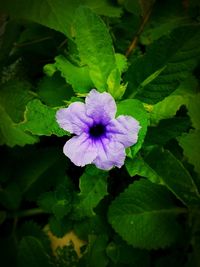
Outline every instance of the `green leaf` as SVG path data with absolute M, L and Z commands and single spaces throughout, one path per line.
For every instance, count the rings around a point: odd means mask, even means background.
M 19 245 L 18 264 L 18 266 L 25 267 L 29 266 L 32 267 L 53 267 L 53 266 L 50 262 L 49 256 L 45 253 L 44 248 L 42 244 L 39 240 L 35 238 L 30 236 L 25 236 L 21 241 Z
M 175 216 L 185 211 L 184 210 L 173 205 L 171 198 L 171 195 L 167 189 L 160 185 L 153 184 L 147 180 L 143 179 L 135 182 L 131 185 L 113 201 L 109 208 L 108 218 L 115 231 L 129 244 L 139 248 L 152 249 L 162 248 L 168 246 L 174 242 L 175 242 L 180 232 Z
M 69 213 L 71 209 L 71 195 L 68 188 L 67 187 L 67 183 L 62 183 L 64 184 L 59 184 L 55 192 L 47 192 L 41 195 L 38 201 L 38 204 L 41 208 L 50 213 L 53 213 L 58 220 L 61 219 Z
M 72 97 L 73 93 L 72 89 L 68 86 L 63 78 L 57 73 L 51 77 L 47 77 L 45 76 L 39 83 L 37 90 L 38 95 L 42 101 L 43 102 L 47 105 L 52 107 L 61 106 L 64 104 L 64 101 L 68 100 Z
M 183 153 L 186 158 L 187 158 L 188 162 L 192 164 L 194 167 L 195 171 L 199 174 L 200 174 L 200 159 L 199 155 L 200 147 L 200 131 L 198 130 L 189 130 L 191 131 L 187 134 L 184 134 L 178 138 L 178 141 L 180 145 L 183 149 Z
M 200 108 L 199 110 L 200 104 L 200 93 L 196 94 L 195 94 L 191 96 L 189 96 L 187 107 L 188 109 L 188 114 L 190 117 L 192 122 L 192 126 L 196 129 L 200 130 Z
M 132 154 L 132 156 L 136 155 L 136 154 L 140 149 L 141 148 L 147 131 L 148 119 L 148 115 L 142 104 L 139 100 L 126 100 L 119 102 L 117 105 L 117 115 L 129 115 L 139 121 L 141 128 L 139 132 L 138 140 L 136 144 L 131 148 Z
M 74 65 L 63 56 L 61 55 L 55 58 L 55 62 L 56 61 L 54 65 L 61 73 L 62 77 L 65 78 L 66 82 L 70 84 L 75 92 L 78 93 L 88 93 L 94 86 L 89 75 L 89 69 L 87 66 L 83 66 L 79 67 Z
M 187 78 L 197 64 L 200 54 L 200 41 L 199 26 L 185 26 L 174 30 L 169 36 L 165 36 L 149 46 L 145 55 L 136 58 L 128 70 L 126 74 L 125 80 L 129 83 L 126 96 L 130 98 L 134 97 L 140 99 L 140 100 L 149 104 L 154 104 L 160 101 L 173 92 L 178 87 L 179 83 Z
M 18 125 L 18 129 L 29 132 L 29 133 L 40 136 L 45 135 L 45 136 L 49 136 L 53 134 L 58 136 L 62 136 L 67 135 L 67 132 L 60 128 L 56 121 L 56 113 L 57 109 L 54 109 L 49 107 L 45 105 L 39 100 L 36 99 L 31 101 L 27 104 L 25 115 L 25 118 L 23 122 L 19 124 Z
M 85 172 L 80 178 L 80 192 L 75 201 L 74 206 L 73 217 L 80 219 L 86 217 L 90 217 L 95 215 L 94 211 L 93 210 L 97 205 L 104 197 L 107 193 L 107 176 L 108 174 L 104 171 L 102 171 L 92 166 L 87 168 Z
M 116 66 L 114 51 L 112 44 L 112 41 L 107 28 L 103 21 L 95 14 L 89 9 L 85 7 L 79 7 L 76 12 L 74 27 L 75 27 L 75 39 L 80 55 L 81 60 L 89 67 L 90 76 L 94 84 L 97 89 L 102 92 L 107 89 L 107 81 L 108 77 L 111 72 Z
M 63 217 L 62 219 L 58 219 L 54 216 L 52 216 L 49 221 L 49 226 L 51 231 L 55 236 L 60 238 L 64 236 L 65 234 L 71 230 L 72 230 L 72 224 L 68 217 Z
M 157 173 L 161 178 L 163 182 L 184 204 L 189 205 L 199 203 L 200 197 L 198 190 L 192 178 L 189 173 L 184 167 L 180 161 L 168 151 L 159 149 L 153 149 L 148 155 L 145 159 L 152 169 L 157 172 Z
M 125 165 L 128 172 L 131 177 L 138 175 L 142 177 L 148 178 L 151 182 L 158 183 L 160 183 L 161 178 L 159 176 L 144 160 L 142 157 L 136 157 L 133 159 L 127 159 Z
M 62 32 L 70 38 L 73 36 L 72 23 L 74 16 L 76 8 L 81 4 L 85 5 L 91 8 L 99 14 L 110 16 L 115 16 L 119 17 L 121 13 L 121 9 L 110 4 L 107 0 L 103 0 L 100 2 L 97 0 L 96 1 L 90 0 L 83 0 L 65 1 L 57 0 L 59 1 L 47 0 L 42 1 L 36 0 L 32 1 L 28 0 L 29 1 L 23 0 L 9 0 L 6 2 L 0 2 L 0 9 L 7 13 L 15 18 L 21 18 L 31 20 L 58 31 Z M 40 12 L 37 11 L 40 10 Z
M 196 95 L 197 88 L 198 86 L 198 82 L 194 76 L 193 75 L 189 75 L 187 79 L 181 83 L 179 87 L 172 94 L 165 98 L 161 101 L 157 103 L 153 106 L 150 114 L 150 118 L 152 122 L 152 124 L 157 124 L 161 119 L 165 119 L 173 117 L 183 104 L 188 106 L 189 99 L 191 99 L 191 96 L 195 94 Z
M 31 135 L 26 133 L 22 130 L 17 127 L 17 126 L 12 120 L 6 112 L 4 108 L 0 105 L 0 143 L 1 145 L 5 144 L 11 147 L 15 146 L 16 145 L 23 146 L 27 144 L 33 144 L 37 142 L 38 141 L 37 137 L 35 137 Z
M 156 144 L 161 146 L 165 144 L 171 139 L 175 138 L 179 136 L 184 132 L 187 132 L 190 126 L 190 119 L 187 117 L 174 117 L 174 118 L 162 120 L 159 123 L 156 127 L 148 127 L 148 131 L 146 136 L 145 139 L 145 145 L 152 145 Z

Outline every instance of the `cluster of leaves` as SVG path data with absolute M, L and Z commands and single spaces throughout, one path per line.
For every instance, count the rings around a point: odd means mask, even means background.
M 1 160 L 2 166 L 0 170 L 0 233 L 2 237 L 0 241 L 1 266 L 62 267 L 66 266 L 85 267 L 181 266 L 186 267 L 197 267 L 200 263 L 199 251 L 200 247 L 200 221 L 199 217 L 200 197 L 200 117 L 199 66 L 200 50 L 200 6 L 198 1 L 121 0 L 115 1 L 101 0 L 46 1 L 32 0 L 8 0 L 0 3 L 1 14 L 0 19 L 0 128 Z M 93 166 L 79 168 L 73 165 L 62 153 L 62 148 L 70 134 L 60 129 L 55 119 L 55 114 L 58 109 L 75 101 L 81 101 L 93 87 L 101 92 L 108 91 L 117 101 L 117 115 L 131 115 L 140 122 L 141 127 L 137 144 L 127 150 L 127 159 L 122 169 L 115 169 L 108 172 L 99 170 Z M 81 249 L 81 258 L 73 242 L 53 252 L 49 232 L 60 239 L 72 230 L 84 243 Z

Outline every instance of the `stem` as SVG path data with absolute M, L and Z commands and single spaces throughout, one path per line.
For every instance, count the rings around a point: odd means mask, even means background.
M 14 46 L 17 47 L 24 47 L 25 46 L 34 44 L 42 42 L 53 38 L 51 36 L 47 37 L 49 36 L 45 37 L 39 39 L 33 40 L 29 42 L 25 42 L 20 44 L 16 43 L 14 43 Z
M 46 212 L 43 210 L 39 208 L 33 208 L 35 209 L 31 209 L 15 212 L 11 213 L 6 216 L 9 218 L 15 218 L 26 217 L 33 216 L 41 214 L 45 214 Z
M 130 55 L 136 47 L 139 39 L 140 34 L 141 34 L 144 29 L 144 28 L 150 17 L 152 10 L 153 4 L 148 10 L 144 16 L 140 26 L 130 45 L 127 50 L 125 54 L 127 58 Z

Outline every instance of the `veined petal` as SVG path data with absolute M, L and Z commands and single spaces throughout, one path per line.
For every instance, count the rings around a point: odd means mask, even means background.
M 90 127 L 92 125 L 93 121 L 91 118 L 86 115 L 86 107 L 84 103 L 80 102 L 75 102 L 71 104 L 70 104 L 68 108 L 64 108 L 57 111 L 56 116 L 57 121 L 61 128 L 71 133 L 76 133 L 74 134 L 80 135 L 83 131 L 87 132 L 89 126 Z
M 97 155 L 98 154 L 96 158 L 93 162 L 96 166 L 97 167 L 104 170 L 109 170 L 113 167 L 116 166 L 119 168 L 124 164 L 125 156 L 125 149 L 123 145 L 121 143 L 110 140 L 106 138 L 102 138 L 96 142 L 97 151 Z
M 97 156 L 97 150 L 92 141 L 87 134 L 83 133 L 79 136 L 75 136 L 73 137 L 68 141 L 67 141 L 63 149 L 64 154 L 77 166 L 84 166 L 93 162 L 93 161 Z
M 106 126 L 107 132 L 107 137 L 110 138 L 114 139 L 114 140 L 119 142 L 125 146 L 126 147 L 128 147 L 136 143 L 138 138 L 138 133 L 141 127 L 138 121 L 130 116 L 124 116 L 122 115 L 118 117 L 109 122 L 110 123 Z
M 101 123 L 99 122 L 106 123 L 108 122 L 115 117 L 116 111 L 116 104 L 112 96 L 106 92 L 102 93 L 97 92 L 95 89 L 92 89 L 86 98 L 86 102 L 85 100 L 86 106 L 86 113 L 89 117 L 93 118 L 96 123 Z

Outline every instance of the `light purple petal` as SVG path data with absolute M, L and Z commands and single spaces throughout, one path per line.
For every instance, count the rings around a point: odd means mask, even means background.
M 80 136 L 76 136 L 72 137 L 69 141 L 67 141 L 64 147 L 63 151 L 66 156 L 69 157 L 72 162 L 77 166 L 84 166 L 93 162 L 93 161 L 97 156 L 97 151 L 96 146 L 95 146 L 90 138 L 88 138 L 88 135 L 84 133 L 83 132 Z
M 100 123 L 98 122 L 106 123 L 108 122 L 115 117 L 116 111 L 116 105 L 114 100 L 112 96 L 106 92 L 102 93 L 97 92 L 95 89 L 92 89 L 86 98 L 86 114 L 95 120 L 95 122 Z
M 76 133 L 74 134 L 80 135 L 83 131 L 87 132 L 88 127 L 92 125 L 93 121 L 91 118 L 86 115 L 86 107 L 84 103 L 80 102 L 75 102 L 71 104 L 70 104 L 68 108 L 64 108 L 57 111 L 56 116 L 57 121 L 61 128 L 71 133 Z
M 116 166 L 119 168 L 124 164 L 125 156 L 125 151 L 124 147 L 121 143 L 110 140 L 106 138 L 102 138 L 102 139 L 97 141 L 96 143 L 97 151 L 98 156 L 97 157 L 93 162 L 96 166 L 97 167 L 104 170 L 109 170 L 113 167 Z
M 106 128 L 107 130 L 107 137 L 110 138 L 111 138 L 121 143 L 126 147 L 128 147 L 136 143 L 138 139 L 138 133 L 141 127 L 139 124 L 139 122 L 130 116 L 124 116 L 122 115 L 116 118 L 111 121 L 110 121 Z

